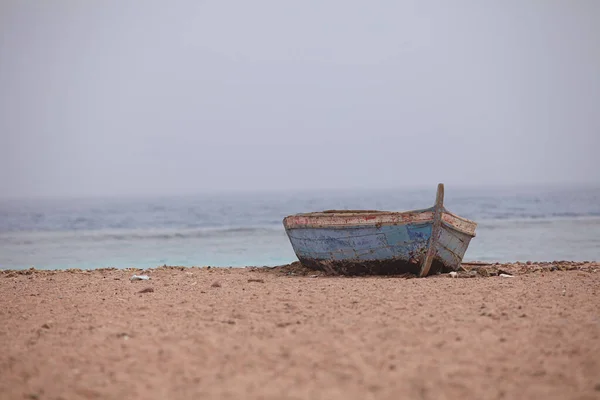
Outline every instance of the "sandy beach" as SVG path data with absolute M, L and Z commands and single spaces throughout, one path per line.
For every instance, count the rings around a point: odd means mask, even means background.
M 518 264 L 465 267 L 474 271 L 455 278 L 443 274 L 426 278 L 396 277 L 333 277 L 320 275 L 296 265 L 273 268 L 199 268 L 165 267 L 147 270 L 0 271 L 0 391 L 2 399 L 187 399 L 192 398 L 249 399 L 476 399 L 542 398 L 547 399 L 600 399 L 600 263 L 557 262 L 546 264 Z M 146 281 L 130 281 L 131 275 L 144 273 L 152 278 Z M 515 274 L 511 277 L 499 277 L 497 273 Z

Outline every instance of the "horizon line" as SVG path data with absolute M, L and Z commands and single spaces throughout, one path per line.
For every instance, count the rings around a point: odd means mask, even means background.
M 119 194 L 114 192 L 103 194 L 96 193 L 86 194 L 82 193 L 76 194 L 44 194 L 5 196 L 0 196 L 0 201 L 58 200 L 81 200 L 104 199 L 137 199 L 141 197 L 164 198 L 220 195 L 231 194 L 281 194 L 287 192 L 291 194 L 305 194 L 317 192 L 326 192 L 324 193 L 355 191 L 361 192 L 376 191 L 429 190 L 435 193 L 438 183 L 444 183 L 446 187 L 456 188 L 460 190 L 473 189 L 545 189 L 573 187 L 591 189 L 600 188 L 600 182 L 566 182 L 504 183 L 464 184 L 437 182 L 431 185 L 422 183 L 418 184 L 393 185 L 387 185 L 368 187 L 345 186 L 322 188 L 324 187 L 274 188 L 260 188 L 256 189 L 242 188 L 220 188 L 192 191 L 148 192 L 141 191 L 137 193 L 132 192 Z

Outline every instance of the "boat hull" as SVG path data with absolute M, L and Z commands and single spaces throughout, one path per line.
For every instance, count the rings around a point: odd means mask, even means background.
M 470 242 L 475 235 L 476 223 L 451 213 L 443 206 L 444 186 L 441 182 L 438 187 L 434 206 L 427 209 L 399 212 L 356 210 L 334 210 L 312 213 L 298 214 L 286 217 L 283 221 L 288 237 L 295 252 L 303 265 L 335 274 L 387 274 L 414 273 L 421 277 L 442 271 L 460 270 L 462 259 Z
M 301 263 L 308 267 L 334 274 L 353 275 L 419 273 L 431 242 L 433 245 L 433 258 L 429 274 L 441 271 L 458 270 L 474 232 L 464 229 L 459 229 L 451 223 L 458 219 L 450 213 L 441 215 L 443 221 L 432 242 L 434 215 L 433 210 L 425 210 L 420 212 L 402 213 L 376 213 L 319 215 L 315 214 L 297 217 L 288 217 L 284 222 L 287 234 L 296 255 Z

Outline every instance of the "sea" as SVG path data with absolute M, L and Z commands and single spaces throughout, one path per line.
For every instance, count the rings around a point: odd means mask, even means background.
M 92 269 L 108 267 L 123 268 L 151 268 L 164 265 L 191 266 L 274 266 L 294 262 L 296 258 L 283 227 L 282 219 L 290 214 L 331 209 L 374 209 L 396 211 L 426 208 L 433 205 L 435 198 L 435 186 L 431 189 L 414 188 L 410 189 L 229 192 L 180 196 L 166 196 L 107 198 L 64 198 L 8 199 L 0 200 L 0 269 L 66 269 L 73 268 Z M 465 261 L 509 262 L 514 261 L 553 261 L 557 260 L 600 261 L 600 186 L 529 187 L 446 187 L 445 205 L 448 210 L 478 223 L 476 234 L 465 255 Z

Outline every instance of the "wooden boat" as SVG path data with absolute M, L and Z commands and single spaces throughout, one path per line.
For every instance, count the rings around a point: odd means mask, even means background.
M 307 267 L 324 271 L 333 274 L 357 275 L 374 274 L 399 274 L 409 272 L 424 276 L 439 272 L 446 272 L 460 269 L 462 259 L 471 240 L 475 235 L 476 223 L 451 213 L 443 207 L 444 187 L 440 182 L 437 189 L 436 201 L 433 207 L 425 209 L 400 212 L 361 210 L 333 210 L 292 215 L 284 218 L 283 224 L 294 251 L 300 262 Z

